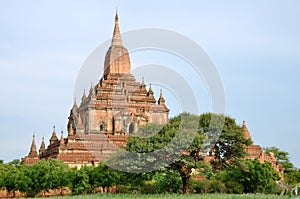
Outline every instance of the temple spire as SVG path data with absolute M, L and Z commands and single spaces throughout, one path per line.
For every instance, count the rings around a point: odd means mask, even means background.
M 81 99 L 83 103 L 85 101 L 87 97 L 86 96 L 85 90 L 84 88 L 83 94 Z
M 148 92 L 148 96 L 153 96 L 154 92 L 153 93 L 151 82 L 149 88 Z
M 165 104 L 165 100 L 162 93 L 162 89 L 160 89 L 160 96 L 158 102 L 159 105 L 164 105 Z
M 50 141 L 50 144 L 52 144 L 57 141 L 58 141 L 58 139 L 56 135 L 55 125 L 54 124 L 53 129 L 52 136 L 51 137 L 49 141 Z
M 144 77 L 142 77 L 142 82 L 140 86 L 140 88 L 145 89 L 146 87 L 144 80 Z
M 77 109 L 78 108 L 76 100 L 76 97 L 74 97 L 73 108 L 73 109 Z
M 42 137 L 42 142 L 40 147 L 39 152 L 40 155 L 46 151 L 45 142 L 44 141 L 44 137 Z
M 71 122 L 68 129 L 68 136 L 73 136 L 74 134 L 74 132 L 72 122 Z
M 60 145 L 61 146 L 65 145 L 64 144 L 64 140 L 63 131 L 61 131 Z
M 130 59 L 128 51 L 122 44 L 122 40 L 119 27 L 119 21 L 118 12 L 117 14 L 116 12 L 114 29 L 111 42 L 111 45 L 106 53 L 105 57 L 104 66 L 104 79 L 106 79 L 109 74 L 126 74 L 130 73 Z
M 93 98 L 96 97 L 95 89 L 92 83 L 91 84 L 89 92 L 89 98 Z
M 245 138 L 247 139 L 251 139 L 251 137 L 248 129 L 246 125 L 246 121 L 244 119 L 243 124 L 243 133 Z
M 32 143 L 31 146 L 30 151 L 28 157 L 37 157 L 38 156 L 37 151 L 37 149 L 35 141 L 35 135 L 33 135 Z
M 112 45 L 118 46 L 122 46 L 122 41 L 119 28 L 118 15 L 118 14 L 116 10 L 115 20 L 114 33 L 113 31 Z

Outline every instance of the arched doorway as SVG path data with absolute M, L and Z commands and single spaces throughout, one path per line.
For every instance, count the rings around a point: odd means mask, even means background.
M 134 133 L 135 129 L 135 126 L 133 122 L 129 125 L 129 134 L 130 134 Z
M 115 118 L 113 116 L 112 121 L 112 132 L 115 133 Z

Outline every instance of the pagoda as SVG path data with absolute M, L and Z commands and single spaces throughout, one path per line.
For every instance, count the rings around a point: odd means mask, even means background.
M 80 167 L 83 165 L 96 165 L 101 161 L 105 160 L 121 146 L 125 145 L 129 135 L 134 134 L 140 127 L 150 123 L 165 124 L 168 122 L 168 117 L 169 111 L 161 90 L 160 95 L 158 100 L 155 99 L 151 84 L 148 89 L 143 78 L 141 82 L 137 82 L 131 71 L 130 57 L 127 49 L 123 46 L 119 26 L 119 20 L 118 15 L 116 12 L 114 29 L 110 47 L 106 53 L 103 74 L 99 81 L 96 85 L 91 85 L 88 94 L 84 91 L 82 96 L 80 105 L 78 106 L 75 98 L 68 118 L 67 131 L 67 136 L 65 139 L 62 131 L 60 139 L 57 136 L 55 126 L 49 141 L 49 145 L 46 147 L 43 139 L 38 155 L 37 150 L 32 149 L 29 155 L 21 160 L 27 164 L 35 163 L 29 158 L 34 156 L 36 162 L 37 157 L 46 159 L 53 158 L 58 159 L 63 161 L 71 167 Z

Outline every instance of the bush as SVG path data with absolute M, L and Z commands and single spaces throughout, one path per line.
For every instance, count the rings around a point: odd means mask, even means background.
M 209 193 L 225 193 L 226 191 L 226 187 L 224 183 L 220 181 L 215 180 L 211 180 L 210 182 L 209 180 Z
M 209 189 L 209 180 L 205 179 L 200 179 L 202 180 L 191 180 L 190 183 L 190 188 L 191 192 L 196 193 L 200 193 L 204 194 L 208 193 Z
M 191 188 L 191 192 L 194 193 L 200 193 L 204 194 L 209 193 L 225 193 L 226 191 L 226 187 L 224 183 L 220 181 L 216 180 L 212 180 L 204 179 L 197 180 L 193 179 L 195 180 L 191 180 L 190 186 Z

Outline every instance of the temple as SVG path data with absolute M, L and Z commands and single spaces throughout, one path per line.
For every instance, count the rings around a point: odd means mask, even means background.
M 244 149 L 247 154 L 245 158 L 248 159 L 253 159 L 251 160 L 257 159 L 262 163 L 266 161 L 266 162 L 270 162 L 275 171 L 279 174 L 280 178 L 283 179 L 284 175 L 284 169 L 281 163 L 277 161 L 273 153 L 265 153 L 262 147 L 253 143 L 251 136 L 246 124 L 246 121 L 243 121 L 242 130 L 243 130 L 243 134 L 246 139 L 250 139 L 252 142 L 252 144 L 248 146 L 244 146 L 245 149 Z M 204 161 L 209 162 L 214 160 L 216 158 L 215 157 L 212 152 L 208 155 L 203 157 Z
M 60 139 L 57 136 L 55 126 L 49 141 L 47 149 L 43 139 L 38 155 L 36 149 L 34 137 L 29 155 L 21 160 L 27 164 L 33 164 L 42 158 L 46 159 L 55 158 L 63 161 L 71 167 L 79 167 L 83 165 L 96 165 L 101 161 L 105 160 L 121 146 L 126 144 L 128 135 L 133 134 L 137 131 L 139 127 L 150 123 L 167 124 L 169 111 L 161 90 L 158 101 L 155 99 L 151 84 L 148 89 L 143 78 L 141 82 L 137 82 L 134 76 L 130 72 L 131 67 L 129 54 L 127 49 L 123 46 L 119 26 L 119 19 L 116 13 L 115 20 L 115 24 L 111 44 L 105 56 L 104 69 L 103 74 L 99 81 L 96 85 L 90 87 L 88 95 L 84 91 L 82 96 L 80 105 L 78 106 L 75 98 L 68 119 L 67 129 L 68 133 L 65 139 L 62 131 Z
M 43 138 L 38 154 L 34 135 L 28 156 L 22 158 L 22 162 L 31 165 L 43 158 L 44 159 L 55 158 L 63 161 L 71 167 L 80 167 L 83 165 L 96 165 L 101 161 L 105 160 L 121 146 L 125 145 L 129 135 L 135 133 L 139 127 L 151 123 L 166 124 L 168 120 L 169 109 L 166 105 L 161 89 L 158 101 L 155 99 L 151 84 L 150 84 L 148 90 L 143 78 L 141 83 L 136 81 L 135 77 L 131 74 L 131 67 L 129 54 L 127 49 L 123 46 L 119 26 L 119 19 L 116 13 L 115 20 L 115 24 L 111 44 L 105 56 L 104 69 L 103 74 L 99 81 L 96 85 L 90 87 L 88 95 L 84 91 L 82 96 L 80 105 L 78 106 L 75 98 L 68 119 L 66 139 L 62 131 L 59 139 L 54 126 L 47 148 Z M 245 147 L 249 159 L 258 159 L 262 162 L 266 161 L 270 162 L 276 171 L 283 177 L 283 167 L 276 159 L 272 153 L 268 154 L 264 153 L 262 147 L 258 145 L 253 144 Z M 243 131 L 245 138 L 251 139 L 250 133 L 244 120 L 243 125 Z M 203 160 L 208 161 L 213 160 L 214 156 L 206 156 Z
M 245 151 L 246 151 L 248 155 L 247 158 L 253 159 L 257 159 L 261 162 L 265 162 L 266 161 L 271 163 L 273 167 L 278 173 L 280 176 L 282 180 L 283 178 L 284 169 L 281 163 L 277 161 L 273 153 L 265 153 L 263 149 L 260 145 L 255 145 L 254 143 L 248 146 L 245 146 Z M 246 123 L 247 122 L 243 121 L 243 133 L 245 138 L 253 140 L 252 139 L 250 133 L 246 125 Z

